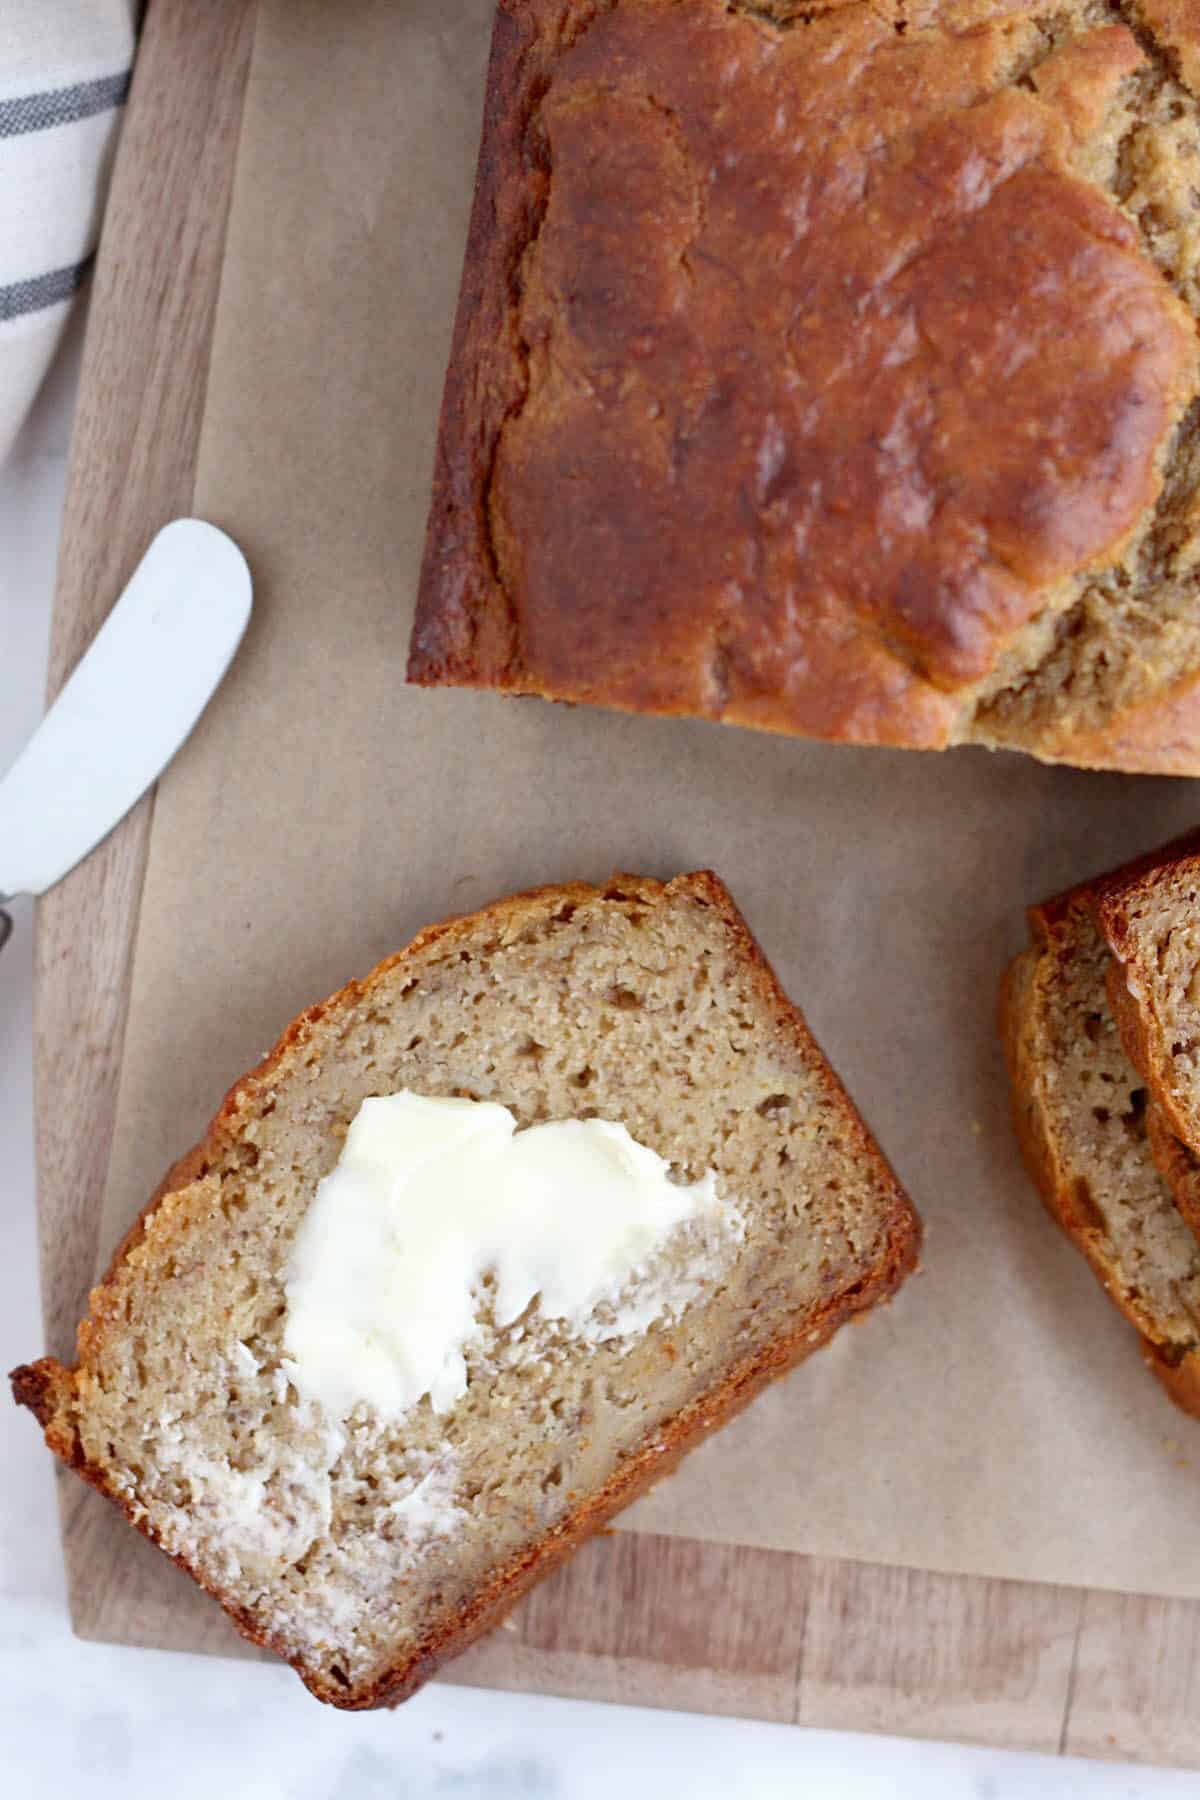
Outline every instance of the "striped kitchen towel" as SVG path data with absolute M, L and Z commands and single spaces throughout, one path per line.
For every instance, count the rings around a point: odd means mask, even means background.
M 121 110 L 129 84 L 139 0 L 0 0 L 0 462 L 5 458 L 51 362 L 74 296 L 85 276 L 95 246 Z

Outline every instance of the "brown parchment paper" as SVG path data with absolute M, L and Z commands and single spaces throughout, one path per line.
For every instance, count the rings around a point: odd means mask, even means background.
M 722 872 L 927 1220 L 925 1269 L 900 1296 L 764 1397 L 623 1521 L 667 1533 L 957 1571 L 1200 1597 L 1200 1558 L 1192 1553 L 1200 1472 L 1200 1428 L 1173 1410 L 1140 1362 L 1134 1338 L 1043 1214 L 1017 1160 L 993 1018 L 1000 969 L 1024 940 L 1023 904 L 1196 823 L 1200 802 L 1188 783 L 1086 775 L 974 750 L 940 756 L 815 746 L 727 729 L 405 686 L 403 674 L 440 395 L 472 185 L 491 0 L 265 0 L 256 39 L 207 405 L 197 508 L 240 540 L 256 575 L 256 616 L 231 677 L 161 787 L 155 817 L 103 1234 L 107 1253 L 175 1156 L 196 1139 L 229 1083 L 260 1056 L 292 1015 L 400 945 L 422 924 L 529 884 L 627 869 L 664 875 L 708 864 Z

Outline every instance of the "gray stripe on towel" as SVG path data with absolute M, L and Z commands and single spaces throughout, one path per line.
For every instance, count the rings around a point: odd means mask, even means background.
M 0 324 L 46 308 L 73 296 L 93 262 L 90 256 L 75 265 L 52 271 L 38 277 L 28 278 L 6 286 L 0 286 Z
M 0 101 L 0 140 L 81 120 L 123 104 L 128 94 L 132 71 L 127 69 L 119 73 L 41 93 Z

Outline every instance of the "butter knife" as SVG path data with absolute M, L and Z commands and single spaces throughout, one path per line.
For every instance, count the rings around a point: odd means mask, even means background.
M 11 934 L 12 921 L 3 904 L 20 894 L 42 895 L 102 841 L 157 778 L 190 733 L 224 675 L 245 632 L 251 611 L 252 583 L 245 559 L 228 535 L 201 520 L 180 519 L 163 528 L 37 730 L 0 783 L 0 949 Z

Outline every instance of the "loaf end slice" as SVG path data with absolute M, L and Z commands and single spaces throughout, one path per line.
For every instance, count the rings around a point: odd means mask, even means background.
M 1086 885 L 1029 911 L 1032 947 L 1017 957 L 1005 975 L 1001 996 L 1001 1029 L 1010 1078 L 1014 1123 L 1023 1154 L 1048 1210 L 1084 1255 L 1112 1301 L 1139 1331 L 1146 1360 L 1178 1405 L 1200 1417 L 1200 1243 L 1188 1227 L 1151 1153 L 1146 1086 L 1125 1052 L 1107 993 L 1108 948 L 1094 917 L 1095 887 Z
M 1112 957 L 1108 991 L 1127 1053 L 1149 1087 L 1168 1127 L 1194 1153 L 1200 1153 L 1200 834 L 1190 834 L 1106 878 L 1097 895 L 1096 914 Z
M 285 1656 L 317 1697 L 348 1709 L 396 1703 L 492 1623 L 532 1584 L 770 1381 L 826 1340 L 843 1320 L 891 1294 L 916 1261 L 920 1228 L 912 1207 L 719 881 L 705 872 L 664 884 L 632 877 L 538 890 L 424 931 L 408 948 L 293 1023 L 264 1062 L 233 1088 L 204 1139 L 172 1172 L 117 1254 L 79 1331 L 76 1367 L 45 1359 L 13 1373 L 14 1396 L 39 1417 L 49 1446 L 221 1602 L 243 1634 Z M 641 1331 L 586 1345 L 533 1308 L 507 1331 L 492 1327 L 467 1351 L 468 1391 L 441 1415 L 424 1399 L 394 1422 L 362 1406 L 337 1420 L 297 1391 L 284 1349 L 286 1271 L 295 1234 L 363 1099 L 402 1090 L 503 1102 L 521 1125 L 590 1115 L 619 1121 L 689 1180 L 710 1168 L 740 1211 L 740 1229 L 688 1285 L 665 1250 L 655 1276 L 678 1300 Z

